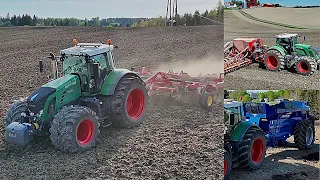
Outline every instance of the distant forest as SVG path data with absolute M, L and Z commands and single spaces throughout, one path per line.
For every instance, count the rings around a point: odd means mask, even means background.
M 12 15 L 12 17 L 9 13 L 4 17 L 0 17 L 0 27 L 21 26 L 68 26 L 101 27 L 151 27 L 164 26 L 166 21 L 164 17 L 152 18 L 113 18 L 101 19 L 98 17 L 93 18 L 89 21 L 87 18 L 83 20 L 75 18 L 40 18 L 35 15 L 31 16 L 27 14 L 19 15 Z M 214 10 L 208 11 L 208 10 L 202 13 L 196 10 L 193 14 L 191 13 L 186 13 L 182 16 L 178 15 L 176 17 L 177 25 L 194 26 L 213 24 L 217 22 L 223 23 L 223 6 L 220 1 L 218 8 Z

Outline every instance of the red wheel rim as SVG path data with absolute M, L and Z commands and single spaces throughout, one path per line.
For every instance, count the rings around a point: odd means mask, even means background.
M 127 112 L 130 118 L 134 120 L 136 120 L 140 118 L 142 114 L 145 107 L 145 97 L 143 91 L 139 89 L 135 89 L 130 92 L 130 93 L 127 100 Z
M 259 139 L 256 139 L 253 143 L 251 150 L 251 155 L 252 161 L 256 164 L 260 163 L 261 162 L 263 158 L 264 150 L 265 146 L 262 139 L 261 138 L 257 138 Z
M 225 177 L 227 172 L 228 166 L 227 160 L 224 160 L 224 175 Z
M 269 68 L 273 70 L 274 69 L 278 66 L 278 62 L 275 56 L 269 55 L 271 56 L 268 56 L 266 60 L 266 64 Z
M 87 119 L 86 119 L 82 121 L 81 121 L 78 126 L 76 132 L 77 136 L 77 140 L 79 144 L 84 145 L 86 145 L 90 143 L 93 138 L 94 130 L 94 125 L 92 121 Z
M 306 73 L 308 72 L 310 68 L 308 64 L 305 62 L 301 62 L 299 63 L 298 64 L 298 68 L 299 72 Z

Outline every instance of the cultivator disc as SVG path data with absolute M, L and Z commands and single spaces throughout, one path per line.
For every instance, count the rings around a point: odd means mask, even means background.
M 224 60 L 224 73 L 226 74 L 237 70 L 245 66 L 247 66 L 251 64 L 252 62 L 253 61 L 247 58 L 248 54 L 248 52 L 246 52 L 247 48 L 242 51 L 243 52 L 239 52 L 233 47 L 230 48 L 232 49 L 225 50 L 224 55 L 225 55 Z

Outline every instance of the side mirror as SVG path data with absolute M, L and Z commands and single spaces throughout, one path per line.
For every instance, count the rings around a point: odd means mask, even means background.
M 55 59 L 55 55 L 51 52 L 50 51 L 50 56 L 53 61 Z
M 43 61 L 41 60 L 39 60 L 39 68 L 41 74 L 43 71 Z
M 118 49 L 118 46 L 114 46 L 115 49 Z
M 131 71 L 134 71 L 135 69 L 135 67 L 131 67 Z

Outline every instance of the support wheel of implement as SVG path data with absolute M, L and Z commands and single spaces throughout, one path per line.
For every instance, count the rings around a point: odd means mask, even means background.
M 138 125 L 142 123 L 144 119 L 145 113 L 147 109 L 148 99 L 147 91 L 144 83 L 139 77 L 133 76 L 124 76 L 119 82 L 116 87 L 115 92 L 112 99 L 111 106 L 112 111 L 111 116 L 112 125 L 116 127 L 130 128 Z
M 14 102 L 11 106 L 10 106 L 7 112 L 5 120 L 6 120 L 6 125 L 8 125 L 13 122 L 21 122 L 21 113 L 24 113 L 28 111 L 28 109 L 27 100 L 25 99 Z
M 265 56 L 264 61 L 265 66 L 267 70 L 274 71 L 279 71 L 284 69 L 285 67 L 285 61 L 284 57 L 279 51 L 275 50 L 269 50 Z
M 265 158 L 266 150 L 266 139 L 263 131 L 252 127 L 248 129 L 243 138 L 243 141 L 239 144 L 238 157 L 239 168 L 245 169 L 248 170 L 254 170 L 260 168 Z
M 201 97 L 201 102 L 200 102 L 202 107 L 205 109 L 211 109 L 213 107 L 214 101 L 214 95 L 211 93 L 203 93 Z
M 66 152 L 74 153 L 75 152 L 81 152 L 86 150 L 95 146 L 97 138 L 100 132 L 99 129 L 100 123 L 99 125 L 98 118 L 95 112 L 88 107 L 78 106 L 68 106 L 64 107 L 55 115 L 50 128 L 50 138 L 54 146 L 61 151 Z
M 296 61 L 295 68 L 296 72 L 302 75 L 311 75 L 316 71 L 317 65 L 316 61 L 312 57 L 302 56 L 302 58 L 301 56 L 297 62 Z
M 304 150 L 310 149 L 313 144 L 314 144 L 315 138 L 315 129 L 314 125 L 311 120 L 303 120 L 296 124 L 296 125 L 294 129 L 294 141 L 296 145 L 299 149 Z
M 232 165 L 232 158 L 229 152 L 225 150 L 224 151 L 224 180 L 227 180 L 229 177 L 230 171 L 231 173 Z

